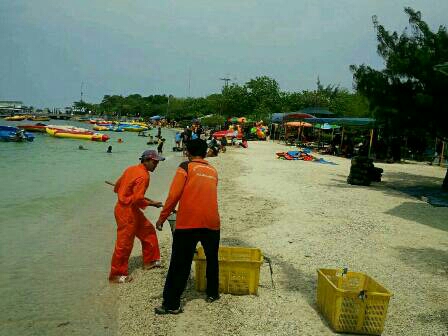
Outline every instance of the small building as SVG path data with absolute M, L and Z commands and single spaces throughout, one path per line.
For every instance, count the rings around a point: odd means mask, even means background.
M 0 115 L 20 114 L 24 112 L 23 107 L 23 102 L 19 101 L 0 101 Z

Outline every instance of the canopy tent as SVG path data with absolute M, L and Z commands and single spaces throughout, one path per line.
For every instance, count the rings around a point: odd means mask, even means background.
M 152 120 L 158 120 L 166 118 L 165 117 L 157 115 L 155 116 L 153 116 L 148 119 Z
M 322 124 L 326 123 L 331 124 L 338 125 L 342 127 L 341 143 L 340 146 L 342 147 L 343 142 L 344 138 L 344 127 L 353 127 L 366 128 L 370 129 L 370 138 L 368 152 L 368 156 L 370 156 L 371 149 L 373 140 L 374 129 L 376 122 L 376 120 L 372 118 L 308 118 L 304 121 L 314 124 L 318 124 L 318 123 Z
M 310 114 L 318 116 L 329 115 L 334 115 L 334 113 L 325 108 L 319 107 L 309 107 L 302 109 L 297 112 L 303 113 Z
M 271 118 L 271 122 L 276 123 L 281 123 L 285 120 L 289 120 L 309 118 L 313 118 L 315 116 L 310 114 L 298 112 L 289 112 L 287 113 L 273 113 Z
M 302 120 L 306 118 L 314 118 L 314 116 L 310 114 L 297 112 L 292 112 L 294 113 L 290 113 L 283 118 L 284 122 L 285 121 Z
M 365 127 L 370 127 L 370 128 L 375 126 L 375 119 L 371 118 L 307 118 L 303 120 L 312 124 L 325 124 L 325 123 L 337 125 L 344 127 L 346 126 Z

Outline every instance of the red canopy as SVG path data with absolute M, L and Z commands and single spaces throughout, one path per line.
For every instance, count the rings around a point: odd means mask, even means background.
M 313 118 L 315 117 L 311 115 L 306 113 L 292 113 L 294 114 L 289 114 L 284 117 L 284 120 L 298 119 Z

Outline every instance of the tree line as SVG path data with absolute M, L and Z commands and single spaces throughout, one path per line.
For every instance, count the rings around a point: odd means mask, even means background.
M 139 94 L 132 94 L 128 96 L 114 95 L 105 95 L 99 104 L 78 101 L 73 104 L 75 108 L 91 112 L 98 115 L 122 116 L 148 118 L 157 115 L 165 116 L 170 119 L 179 120 L 188 120 L 209 115 L 216 115 L 224 118 L 233 117 L 244 117 L 255 120 L 268 120 L 271 114 L 281 112 L 292 112 L 308 107 L 316 107 L 327 108 L 337 116 L 370 116 L 367 100 L 359 94 L 350 92 L 346 89 L 333 85 L 323 86 L 318 79 L 316 89 L 309 91 L 305 90 L 300 92 L 282 92 L 277 81 L 267 76 L 259 76 L 242 85 L 234 83 L 224 86 L 221 92 L 204 97 L 195 98 L 191 97 L 186 98 L 169 95 L 155 95 L 143 96 Z
M 372 19 L 378 40 L 377 51 L 384 61 L 384 69 L 375 69 L 368 65 L 350 65 L 354 82 L 354 92 L 334 85 L 323 86 L 318 78 L 316 89 L 297 92 L 282 92 L 277 81 L 267 76 L 257 77 L 242 85 L 234 83 L 223 87 L 220 93 L 198 98 L 183 98 L 170 95 L 152 95 L 145 97 L 135 93 L 126 97 L 115 95 L 106 95 L 99 104 L 90 104 L 83 102 L 75 102 L 74 106 L 102 114 L 148 118 L 154 115 L 163 115 L 176 120 L 185 120 L 210 115 L 215 115 L 223 118 L 243 116 L 255 120 L 268 120 L 271 113 L 296 111 L 308 107 L 328 108 L 335 116 L 358 117 L 373 117 L 381 127 L 382 137 L 387 143 L 411 144 L 416 149 L 422 151 L 427 148 L 436 137 L 444 141 L 448 141 L 448 34 L 445 26 L 440 26 L 434 32 L 422 18 L 421 13 L 407 6 L 404 10 L 409 20 L 409 26 L 400 33 L 388 31 L 374 15 Z M 448 189 L 448 170 L 443 186 Z

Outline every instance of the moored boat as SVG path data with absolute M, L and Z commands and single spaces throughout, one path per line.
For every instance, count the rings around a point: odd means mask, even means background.
M 108 126 L 97 125 L 99 124 L 95 125 L 91 128 L 93 128 L 93 130 L 100 131 L 108 131 L 112 129 L 110 128 L 112 127 Z
M 15 116 L 5 117 L 4 119 L 8 121 L 20 121 L 24 120 L 29 116 L 16 115 Z
M 47 125 L 46 128 L 46 132 L 51 135 L 52 135 L 57 131 L 63 131 L 73 133 L 80 133 L 93 134 L 94 132 L 88 129 L 67 125 Z
M 34 121 L 49 121 L 50 119 L 49 117 L 43 116 L 31 116 L 27 118 L 27 120 Z
M 34 125 L 19 125 L 18 128 L 22 129 L 29 132 L 40 132 L 45 133 L 46 131 L 46 127 L 48 127 L 44 124 L 38 123 Z
M 101 142 L 105 142 L 109 140 L 109 136 L 104 134 L 98 133 L 90 133 L 72 132 L 62 131 L 61 130 L 54 132 L 53 137 L 68 138 L 75 139 L 88 140 Z
M 23 130 L 15 127 L 7 126 L 0 126 L 0 141 L 15 142 L 19 142 L 28 141 L 30 142 L 34 140 L 34 136 L 32 133 L 26 132 Z
M 121 128 L 125 131 L 132 132 L 136 132 L 147 131 L 148 129 L 148 127 L 135 124 L 128 124 L 123 123 L 119 124 L 120 129 Z

